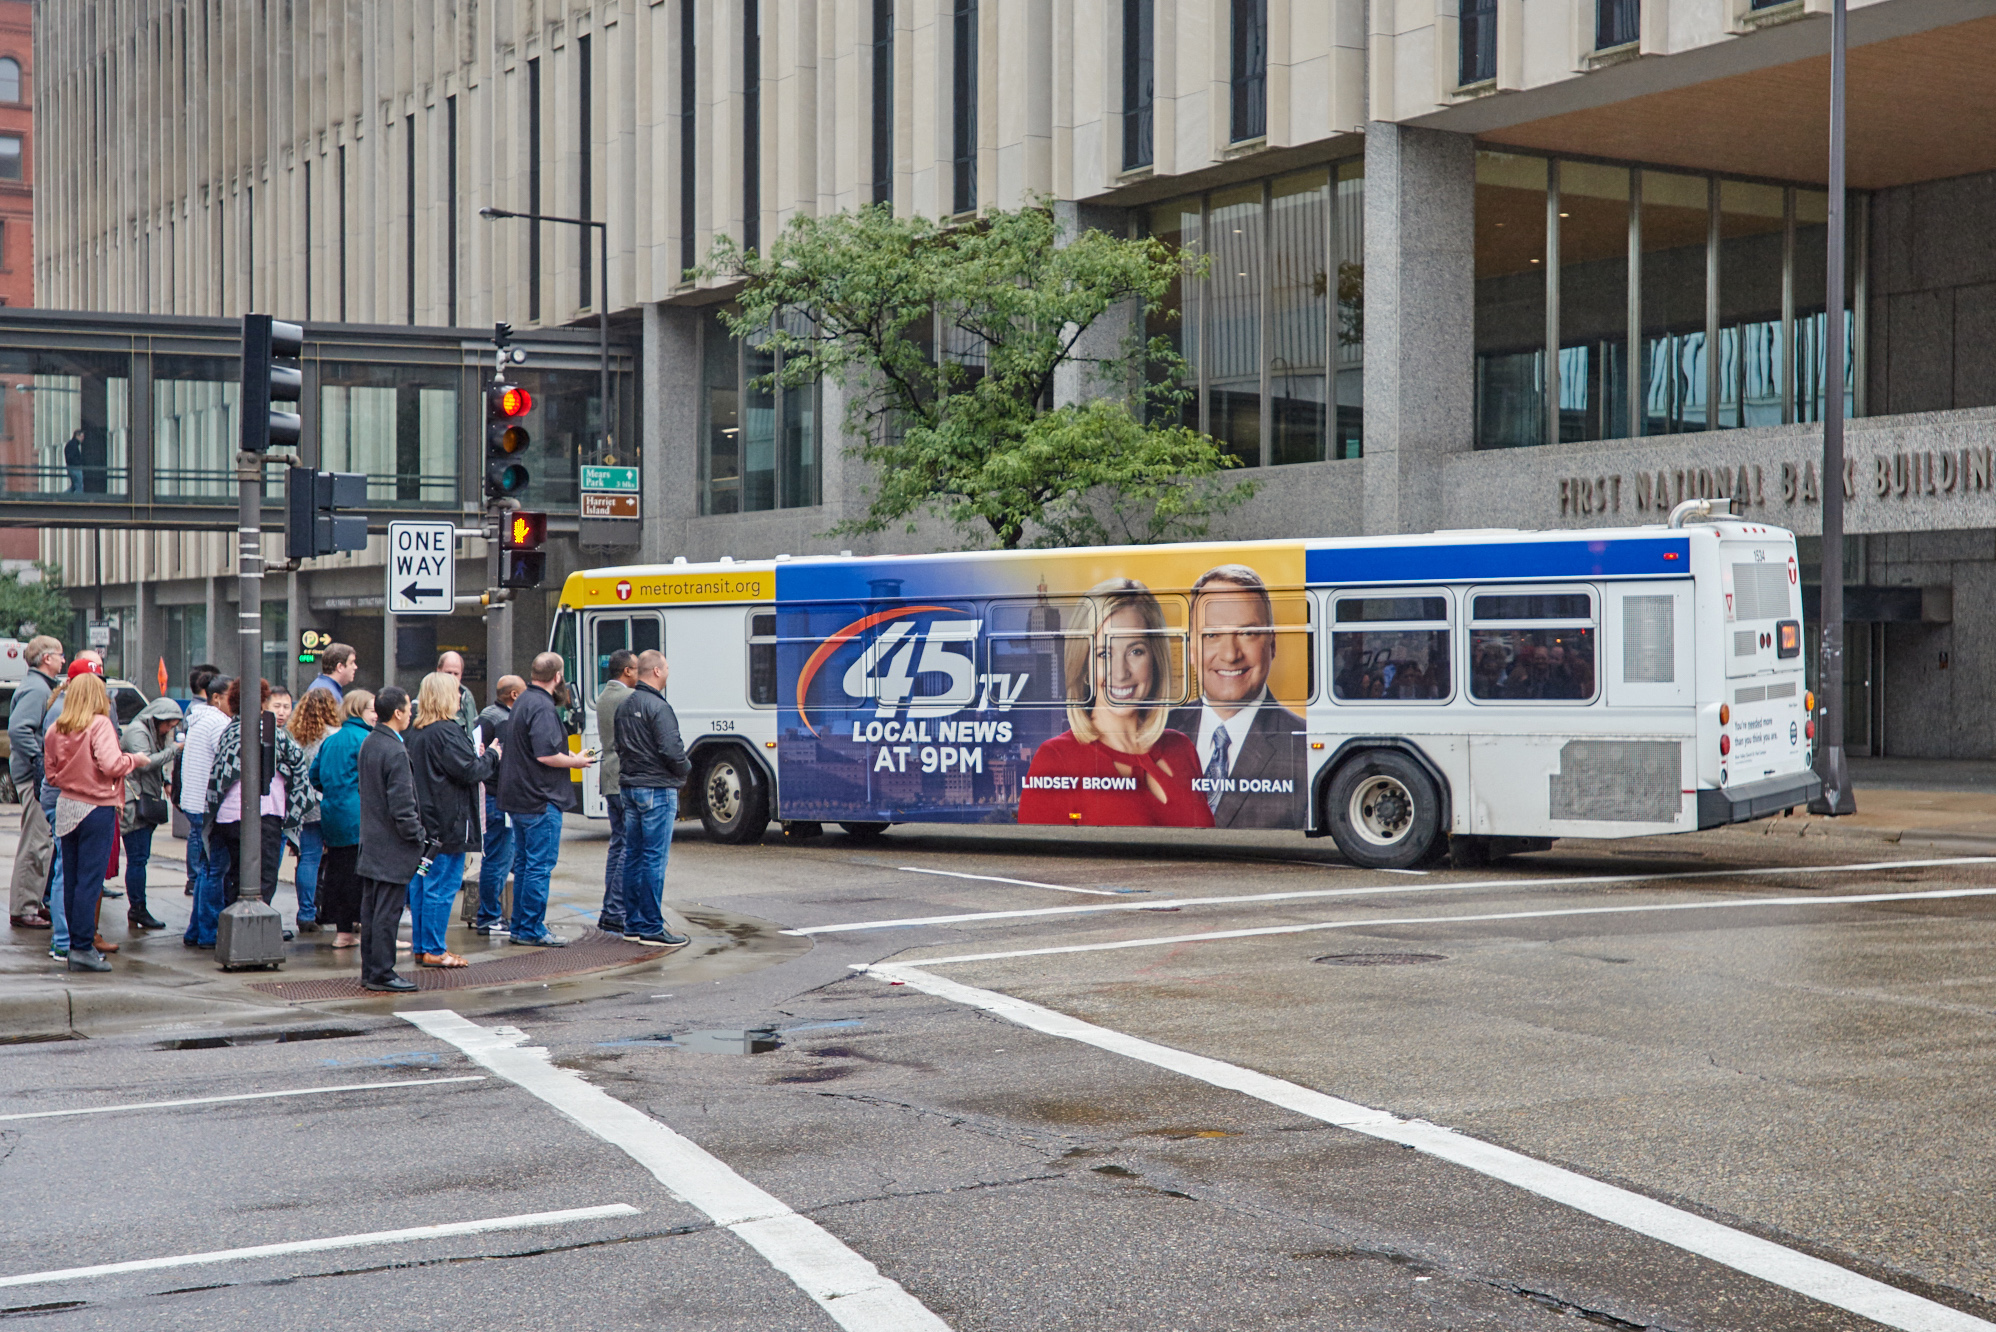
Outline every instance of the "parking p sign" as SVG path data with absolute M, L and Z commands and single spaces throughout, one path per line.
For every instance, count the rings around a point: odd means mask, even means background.
M 455 524 L 450 521 L 396 521 L 389 524 L 389 562 L 387 568 L 386 601 L 390 613 L 400 615 L 448 615 L 455 603 Z

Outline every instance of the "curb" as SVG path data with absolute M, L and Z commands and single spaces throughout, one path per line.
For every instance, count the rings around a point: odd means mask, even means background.
M 10 988 L 0 996 L 0 1043 L 77 1038 L 128 1026 L 152 1026 L 204 1018 L 264 1018 L 297 1015 L 295 1007 L 262 1005 L 225 999 L 164 993 L 156 987 L 42 985 Z

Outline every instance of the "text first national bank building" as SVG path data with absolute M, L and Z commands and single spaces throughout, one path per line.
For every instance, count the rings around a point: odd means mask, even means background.
M 557 540 L 546 588 L 589 565 L 948 548 L 957 538 L 936 529 L 863 541 L 823 535 L 865 508 L 868 479 L 844 451 L 842 386 L 761 390 L 775 357 L 719 320 L 731 288 L 685 276 L 722 234 L 758 247 L 794 217 L 876 204 L 941 219 L 1047 198 L 1070 224 L 1159 237 L 1209 262 L 1171 294 L 1177 316 L 1148 331 L 1174 339 L 1188 366 L 1191 418 L 1266 484 L 1215 536 L 1282 539 L 1483 527 L 1549 528 L 1657 523 L 1680 498 L 1719 495 L 1804 536 L 1802 584 L 1817 582 L 1820 496 L 1840 484 L 1847 498 L 1849 742 L 1853 754 L 1996 757 L 1996 13 L 1979 0 L 1853 0 L 1850 8 L 1848 265 L 1845 309 L 1826 310 L 1828 0 L 928 0 L 468 0 L 428 7 L 383 0 L 64 0 L 37 4 L 37 170 L 67 187 L 37 191 L 37 303 L 63 309 L 226 317 L 257 308 L 308 321 L 457 329 L 472 348 L 491 324 L 592 330 L 600 307 L 630 360 L 643 521 L 624 550 Z M 97 579 L 86 534 L 48 531 L 42 541 L 75 586 L 103 582 L 105 606 L 187 598 L 152 546 L 110 532 Z M 607 222 L 608 283 L 575 229 L 480 221 L 482 205 Z M 1832 393 L 1851 415 L 1845 475 L 1820 476 L 1820 420 Z M 296 599 L 316 607 L 327 572 L 306 566 Z M 268 89 L 268 114 L 239 117 L 242 88 Z M 545 615 L 520 613 L 516 667 Z

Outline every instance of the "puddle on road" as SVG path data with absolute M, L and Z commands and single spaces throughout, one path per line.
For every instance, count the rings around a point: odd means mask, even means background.
M 249 1030 L 232 1033 L 170 1039 L 155 1043 L 154 1048 L 160 1050 L 202 1050 L 270 1043 L 281 1043 L 348 1038 L 366 1034 L 361 1028 L 292 1028 L 260 1031 Z
M 667 1043 L 676 1047 L 696 1052 L 745 1055 L 775 1051 L 784 1044 L 775 1029 L 720 1029 L 692 1031 L 674 1034 Z

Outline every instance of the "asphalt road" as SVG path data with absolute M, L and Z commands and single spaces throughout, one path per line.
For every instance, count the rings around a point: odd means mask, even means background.
M 505 996 L 420 995 L 421 1027 L 381 1005 L 333 1009 L 302 1039 L 194 1049 L 154 1031 L 0 1049 L 0 1317 L 35 1312 L 49 1328 L 1538 1329 L 1595 1325 L 1681 1329 L 1978 1328 L 1996 1320 L 1996 1148 L 1990 1144 L 1996 862 L 1916 864 L 1882 843 L 1728 834 L 1598 846 L 1572 843 L 1486 871 L 1383 875 L 1344 867 L 1328 843 L 1275 834 L 1056 837 L 1040 830 L 905 828 L 872 845 L 843 838 L 713 847 L 689 823 L 674 846 L 668 896 L 767 922 L 761 966 L 683 966 Z M 74 1276 L 65 1271 L 304 1241 L 345 1245 Z M 580 829 L 565 844 L 568 873 L 585 873 L 601 842 Z M 752 1054 L 691 1033 L 771 1031 Z M 507 1228 L 414 1237 L 380 1233 L 475 1222 Z M 194 1098 L 206 1104 L 57 1114 Z

